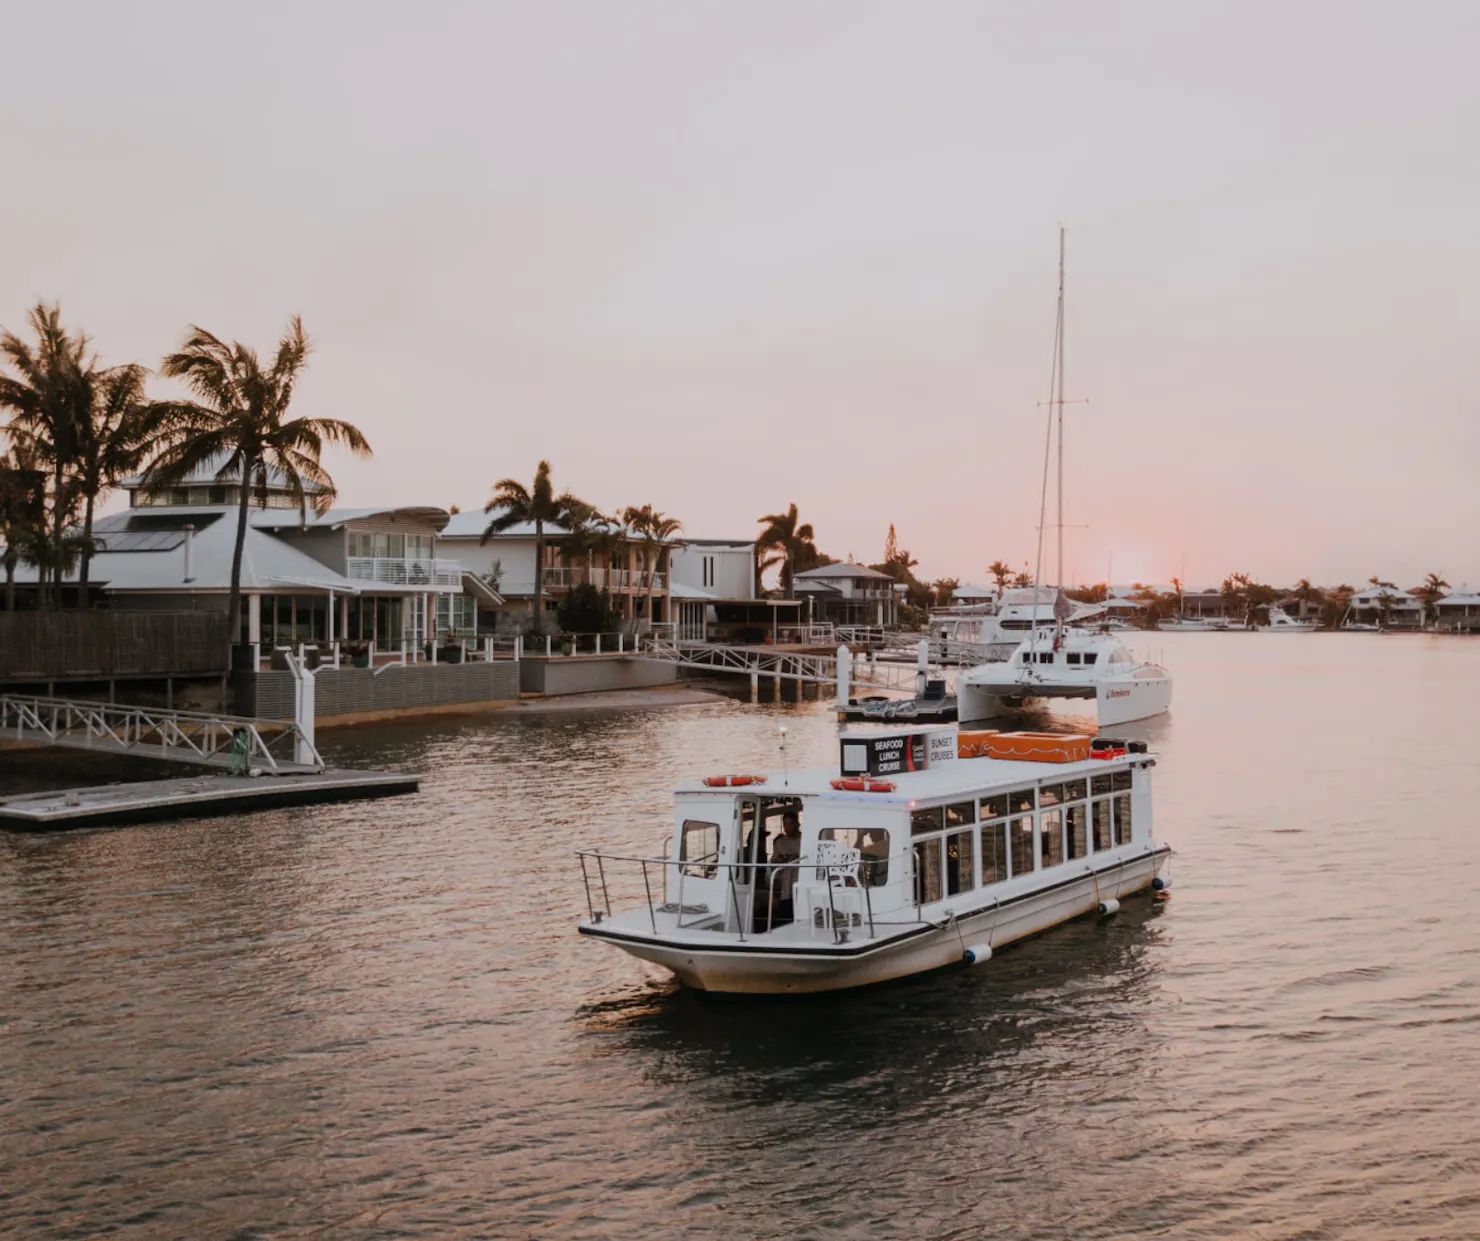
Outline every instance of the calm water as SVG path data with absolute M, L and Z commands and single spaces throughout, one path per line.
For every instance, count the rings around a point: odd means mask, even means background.
M 682 775 L 772 765 L 781 722 L 797 764 L 833 754 L 835 726 L 818 704 L 559 715 L 340 733 L 326 748 L 332 761 L 413 767 L 427 776 L 420 798 L 42 839 L 0 837 L 0 1234 L 24 1237 L 548 1237 L 1473 1238 L 1480 1235 L 1480 862 L 1479 641 L 1372 635 L 1174 635 L 1153 639 L 1177 674 L 1175 714 L 1144 732 L 1159 748 L 1158 831 L 1175 846 L 1176 899 L 1155 909 L 1138 900 L 1110 924 L 1077 923 L 1002 954 L 989 965 L 822 1000 L 738 1003 L 676 992 L 649 968 L 573 933 L 583 897 L 571 850 L 584 844 L 650 850 L 663 830 L 668 787 Z

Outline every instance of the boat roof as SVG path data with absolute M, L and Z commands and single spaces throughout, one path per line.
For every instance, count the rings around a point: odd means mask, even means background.
M 907 805 L 917 801 L 933 802 L 967 797 L 1034 784 L 1085 778 L 1128 766 L 1142 765 L 1155 760 L 1149 754 L 1128 754 L 1110 758 L 1061 763 L 979 757 L 951 759 L 919 771 L 870 778 L 895 784 L 894 792 L 876 793 L 834 790 L 830 783 L 842 775 L 838 766 L 766 773 L 765 783 L 743 787 L 709 787 L 699 780 L 685 782 L 676 790 L 679 795 L 712 794 L 722 795 L 805 796 L 880 804 Z M 852 736 L 879 735 L 858 733 Z M 916 729 L 922 733 L 936 730 Z

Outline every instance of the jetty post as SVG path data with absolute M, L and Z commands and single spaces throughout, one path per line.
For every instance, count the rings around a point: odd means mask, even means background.
M 917 665 L 916 692 L 917 696 L 923 696 L 927 687 L 930 662 L 930 644 L 928 639 L 922 637 L 917 644 Z
M 840 644 L 837 651 L 836 661 L 837 675 L 836 704 L 840 719 L 849 707 L 851 671 L 851 649 L 845 644 Z

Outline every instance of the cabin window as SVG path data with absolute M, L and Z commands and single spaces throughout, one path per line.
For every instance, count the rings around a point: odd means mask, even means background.
M 1031 815 L 1024 815 L 1010 820 L 1009 834 L 1010 838 L 1011 872 L 1014 877 L 1034 871 L 1034 836 L 1033 819 Z
M 915 835 L 942 830 L 944 826 L 943 807 L 933 807 L 911 811 L 911 832 Z
M 1063 800 L 1063 785 L 1046 785 L 1040 787 L 1038 791 L 1039 806 L 1051 806 L 1060 804 Z
M 990 797 L 984 797 L 980 799 L 980 816 L 982 820 L 1005 818 L 1010 813 L 1009 798 L 1005 795 Z
M 1031 788 L 1016 791 L 1009 794 L 1012 814 L 1032 812 L 1036 807 L 1035 790 Z
M 1064 791 L 1064 800 L 1071 802 L 1084 800 L 1088 796 L 1086 780 L 1077 780 L 1066 782 L 1063 787 Z
M 948 828 L 974 824 L 976 820 L 975 805 L 971 801 L 944 806 L 945 826 Z
M 1070 665 L 1077 665 L 1081 664 L 1081 654 L 1078 652 L 1066 652 L 1066 662 Z
M 1092 802 L 1092 810 L 1094 841 L 1094 848 L 1096 852 L 1106 851 L 1113 847 L 1111 828 L 1111 804 L 1109 799 L 1100 799 Z
M 1114 771 L 1111 776 L 1111 787 L 1116 792 L 1129 792 L 1132 786 L 1132 773 L 1129 767 Z
M 942 890 L 941 838 L 915 842 L 913 847 L 915 871 L 916 903 L 923 904 L 941 900 Z
M 1119 845 L 1131 843 L 1132 834 L 1132 823 L 1131 796 L 1127 794 L 1120 794 L 1113 799 L 1115 806 L 1114 820 L 1115 836 L 1115 843 Z
M 1111 779 L 1109 774 L 1094 776 L 1091 781 L 1091 791 L 1094 796 L 1100 796 L 1112 792 Z
M 719 842 L 719 829 L 718 824 L 695 820 L 684 820 L 680 842 L 679 861 L 685 864 L 681 867 L 682 874 L 692 877 L 711 878 L 716 874 Z
M 1065 811 L 1067 828 L 1066 835 L 1066 861 L 1085 857 L 1088 852 L 1088 807 L 1082 802 L 1068 806 Z
M 981 834 L 981 881 L 983 886 L 1004 881 L 1008 876 L 1006 832 L 1008 827 L 1004 821 L 982 825 Z
M 1091 651 L 1083 654 L 1083 663 L 1087 665 L 1092 665 L 1098 663 L 1099 653 Z
M 961 831 L 949 835 L 945 838 L 946 892 L 949 897 L 975 888 L 974 831 Z
M 817 838 L 823 841 L 834 841 L 859 850 L 861 855 L 859 874 L 861 882 L 869 886 L 883 886 L 888 880 L 890 849 L 889 832 L 883 829 L 826 828 L 820 831 Z
M 1063 861 L 1063 824 L 1061 812 L 1057 810 L 1043 811 L 1039 817 L 1040 859 L 1043 868 L 1060 865 Z

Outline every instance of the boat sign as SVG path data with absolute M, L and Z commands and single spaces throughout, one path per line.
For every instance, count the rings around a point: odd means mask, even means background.
M 858 775 L 881 776 L 924 770 L 928 762 L 927 734 L 921 732 L 899 734 L 887 734 L 844 737 L 841 742 L 841 770 L 844 775 Z

